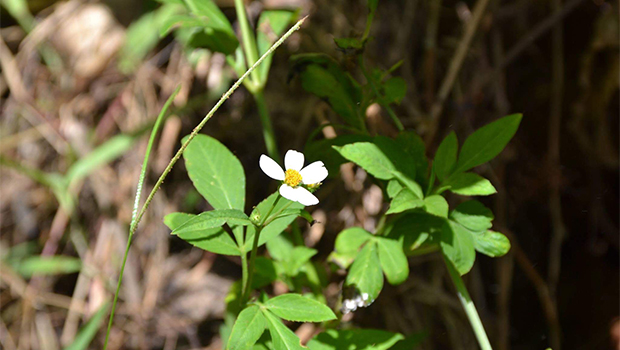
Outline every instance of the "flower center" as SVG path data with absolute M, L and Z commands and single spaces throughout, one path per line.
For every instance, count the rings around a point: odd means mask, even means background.
M 302 180 L 302 177 L 298 171 L 292 169 L 288 169 L 287 171 L 286 169 L 284 183 L 292 187 L 297 187 Z

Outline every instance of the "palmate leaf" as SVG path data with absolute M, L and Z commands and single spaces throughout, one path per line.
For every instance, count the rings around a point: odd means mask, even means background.
M 336 319 L 335 315 L 331 309 L 325 305 L 315 300 L 303 296 L 299 294 L 291 294 L 285 294 L 272 298 L 263 304 L 264 307 L 277 316 L 286 320 L 298 322 L 321 322 Z
M 477 130 L 467 138 L 462 147 L 453 173 L 463 172 L 489 161 L 499 154 L 504 148 L 517 131 L 522 118 L 522 114 L 513 114 L 500 119 L 485 126 Z
M 184 153 L 185 164 L 190 178 L 198 191 L 209 203 L 214 209 L 237 209 L 243 211 L 245 202 L 245 176 L 243 168 L 237 157 L 218 141 L 210 136 L 198 134 L 188 146 Z M 187 140 L 183 137 L 183 143 Z
M 238 315 L 229 338 L 226 349 L 231 350 L 245 350 L 251 348 L 261 336 L 267 326 L 267 322 L 262 312 L 259 307 L 255 305 L 252 305 L 247 307 Z

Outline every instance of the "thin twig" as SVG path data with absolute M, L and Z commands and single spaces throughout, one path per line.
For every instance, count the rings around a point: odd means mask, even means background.
M 444 104 L 451 91 L 458 74 L 459 73 L 477 28 L 490 0 L 478 0 L 474 7 L 472 17 L 467 24 L 465 31 L 454 54 L 450 63 L 448 71 L 442 83 L 436 99 L 431 108 L 430 116 L 431 122 L 428 133 L 425 140 L 427 145 L 433 142 L 439 123 L 439 117 L 443 110 Z

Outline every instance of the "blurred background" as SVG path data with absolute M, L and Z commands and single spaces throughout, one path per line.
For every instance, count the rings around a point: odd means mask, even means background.
M 480 256 L 466 281 L 495 349 L 620 349 L 619 292 L 619 12 L 617 0 L 380 0 L 365 56 L 368 63 L 386 70 L 402 59 L 402 63 L 393 73 L 407 81 L 407 94 L 395 111 L 406 128 L 417 131 L 427 142 L 427 155 L 432 157 L 441 139 L 454 129 L 461 141 L 475 129 L 506 114 L 524 113 L 519 131 L 502 155 L 479 171 L 493 182 L 499 193 L 481 200 L 495 212 L 495 227 L 511 239 L 512 251 L 498 260 Z M 87 339 L 92 349 L 102 348 L 109 303 L 114 293 L 126 241 L 135 191 L 149 132 L 165 100 L 181 85 L 155 146 L 145 188 L 148 192 L 181 142 L 237 77 L 219 53 L 186 50 L 172 35 L 159 38 L 163 15 L 160 2 L 129 0 L 92 1 L 2 0 L 0 56 L 1 69 L 0 194 L 0 348 L 11 350 L 81 348 L 78 341 Z M 135 237 L 130 253 L 109 349 L 219 349 L 225 294 L 241 273 L 238 260 L 198 250 L 171 235 L 162 222 L 163 215 L 176 211 L 199 212 L 208 209 L 179 162 L 156 196 Z M 247 2 L 251 22 L 264 9 L 290 9 L 311 17 L 275 54 L 265 94 L 281 153 L 290 148 L 301 150 L 312 131 L 335 116 L 325 102 L 303 90 L 288 61 L 292 54 L 316 52 L 329 54 L 347 66 L 347 56 L 336 48 L 333 39 L 362 33 L 368 9 L 364 0 L 266 0 Z M 356 312 L 350 322 L 358 326 L 411 334 L 424 331 L 429 335 L 419 349 L 476 349 L 477 344 L 438 254 L 409 259 L 412 272 L 408 281 L 397 287 L 387 285 L 374 305 Z M 319 250 L 318 261 L 326 260 L 338 231 L 351 226 L 373 227 L 382 208 L 382 192 L 362 172 L 343 167 L 342 175 L 328 181 L 318 194 L 323 204 L 312 208 L 313 217 L 322 224 L 305 227 L 306 244 Z M 260 154 L 265 152 L 256 105 L 248 91 L 240 87 L 202 131 L 227 145 L 243 163 L 248 181 L 246 203 L 254 204 L 275 190 L 275 183 L 266 184 L 257 166 Z M 371 132 L 394 136 L 397 131 L 378 105 L 366 111 Z M 233 0 L 216 0 L 238 33 Z M 485 7 L 468 44 L 463 41 L 476 7 Z M 326 289 L 328 296 L 338 295 L 341 277 L 335 276 Z M 301 326 L 296 333 L 307 340 L 316 329 Z

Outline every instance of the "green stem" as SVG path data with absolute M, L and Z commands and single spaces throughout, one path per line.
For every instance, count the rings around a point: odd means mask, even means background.
M 244 0 L 235 0 L 235 7 L 238 20 L 241 29 L 242 35 L 242 41 L 248 66 L 252 66 L 256 62 L 258 58 L 258 52 L 254 32 L 251 27 L 248 19 L 245 7 Z M 252 74 L 252 79 L 255 85 L 259 85 L 259 78 L 257 74 Z
M 256 258 L 259 239 L 260 234 L 262 230 L 268 223 L 266 223 L 267 219 L 270 215 L 273 210 L 276 206 L 282 195 L 278 194 L 273 204 L 269 210 L 267 214 L 259 225 L 255 225 L 256 231 L 254 237 L 251 253 L 248 269 L 248 273 L 247 280 L 244 286 L 241 302 L 242 306 L 245 303 L 249 296 L 251 290 L 251 286 L 253 279 L 255 263 Z M 242 255 L 246 255 L 243 252 Z
M 253 95 L 257 104 L 259 114 L 263 130 L 264 141 L 265 143 L 268 155 L 273 159 L 280 159 L 278 150 L 274 131 L 264 95 L 261 89 L 260 89 L 253 93 Z
M 451 278 L 456 288 L 458 297 L 466 313 L 479 344 L 482 350 L 492 350 L 492 348 L 479 316 L 476 308 L 471 298 L 459 273 L 448 259 L 444 255 L 444 259 Z
M 106 339 L 103 350 L 106 350 L 109 335 L 115 310 L 125 265 L 132 237 L 136 230 L 138 225 L 155 194 L 161 186 L 164 180 L 174 165 L 178 160 L 189 144 L 198 133 L 219 108 L 241 84 L 263 61 L 267 57 L 278 47 L 294 32 L 299 29 L 307 17 L 304 17 L 292 27 L 275 43 L 270 47 L 271 48 L 253 64 L 218 101 L 198 125 L 194 129 L 188 138 L 168 164 L 147 198 L 142 208 L 131 224 L 127 247 L 121 268 L 119 279 L 110 317 Z

